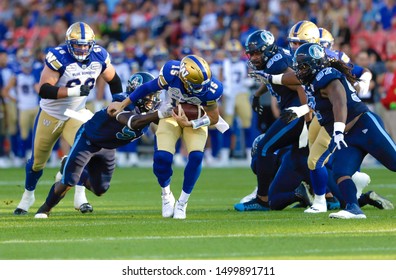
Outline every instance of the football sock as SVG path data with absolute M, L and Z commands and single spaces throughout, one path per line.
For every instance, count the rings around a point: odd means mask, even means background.
M 154 158 L 153 171 L 156 176 L 159 183 L 161 187 L 166 187 L 166 186 L 170 185 L 171 177 L 173 173 L 172 168 L 173 156 L 170 152 L 161 150 L 158 150 L 154 152 Z
M 47 212 L 59 203 L 59 202 L 64 196 L 59 195 L 55 193 L 55 183 L 54 183 L 51 188 L 49 192 L 45 202 L 49 209 L 49 210 L 45 212 Z
M 200 175 L 202 167 L 202 162 L 204 153 L 200 151 L 193 151 L 189 153 L 188 157 L 188 161 L 185 168 L 184 172 L 183 191 L 186 193 L 191 193 L 191 192 L 194 187 L 194 186 Z
M 43 170 L 37 171 L 33 171 L 32 168 L 33 163 L 32 159 L 29 159 L 27 162 L 25 169 L 26 176 L 25 183 L 25 189 L 31 191 L 35 190 L 37 184 L 43 173 Z
M 162 188 L 162 195 L 166 195 L 171 193 L 170 186 L 170 185 L 167 186 Z
M 187 203 L 189 198 L 190 194 L 188 194 L 183 191 L 182 191 L 180 196 L 179 199 L 180 202 Z
M 356 191 L 357 193 L 356 187 L 352 180 L 353 179 L 346 179 L 338 184 L 341 192 L 344 198 L 346 203 L 351 203 L 358 204 L 358 202 L 356 196 Z
M 325 167 L 321 167 L 310 171 L 310 174 L 313 191 L 314 191 L 315 195 L 324 195 L 326 191 L 328 176 L 327 170 Z

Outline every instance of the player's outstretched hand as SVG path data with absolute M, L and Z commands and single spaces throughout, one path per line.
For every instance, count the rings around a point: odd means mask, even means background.
M 112 117 L 116 117 L 117 114 L 123 111 L 122 104 L 121 102 L 114 102 L 110 103 L 107 109 L 107 113 Z

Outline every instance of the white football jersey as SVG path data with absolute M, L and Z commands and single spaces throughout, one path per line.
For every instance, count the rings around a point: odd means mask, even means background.
M 28 74 L 26 73 L 20 72 L 16 74 L 16 92 L 17 108 L 22 111 L 32 109 L 37 107 L 39 102 L 39 97 L 37 93 L 34 89 L 34 87 L 36 80 L 33 73 Z
M 229 96 L 235 96 L 239 94 L 249 92 L 249 89 L 246 84 L 246 80 L 249 80 L 248 74 L 248 70 L 247 66 L 246 61 L 242 60 L 243 59 L 234 62 L 230 60 L 232 59 L 226 58 L 223 63 L 223 77 L 224 95 Z
M 87 61 L 82 63 L 75 60 L 73 56 L 68 52 L 66 44 L 64 45 L 50 50 L 46 56 L 45 62 L 48 67 L 53 70 L 59 72 L 60 76 L 56 86 L 63 87 L 72 87 L 84 84 L 94 88 L 97 78 L 110 64 L 110 58 L 108 52 L 103 48 L 101 46 L 95 45 Z M 70 97 L 58 99 L 41 99 L 40 106 L 46 113 L 56 118 L 64 121 L 69 118 L 63 115 L 67 108 L 69 109 L 77 111 L 85 108 L 87 97 L 85 96 L 80 96 L 78 97 Z

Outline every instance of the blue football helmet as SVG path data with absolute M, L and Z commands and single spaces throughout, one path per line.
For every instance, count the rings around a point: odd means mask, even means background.
M 95 44 L 95 35 L 93 31 L 89 25 L 83 22 L 76 22 L 69 27 L 66 33 L 66 44 L 69 52 L 77 61 L 82 62 L 88 59 L 89 56 L 92 51 Z
M 297 77 L 303 85 L 310 84 L 320 70 L 329 66 L 329 61 L 324 48 L 320 44 L 316 43 L 305 43 L 298 48 L 294 54 L 293 61 L 293 67 L 296 72 Z
M 202 58 L 198 56 L 194 55 L 187 55 L 181 60 L 180 64 L 180 68 L 179 77 L 183 83 L 185 88 L 189 94 L 200 95 L 204 94 L 208 89 L 210 85 L 212 76 L 210 68 L 207 62 Z
M 139 114 L 140 113 L 149 112 L 157 109 L 161 101 L 159 96 L 161 91 L 150 93 L 150 94 L 134 102 L 135 108 Z M 143 84 L 148 82 L 154 80 L 154 76 L 147 72 L 137 72 L 130 77 L 128 81 L 127 89 L 128 95 L 132 92 L 137 88 Z
M 247 39 L 245 43 L 245 51 L 248 58 L 249 59 L 248 64 L 249 67 L 255 70 L 262 70 L 265 68 L 265 64 L 272 56 L 276 54 L 277 50 L 277 46 L 275 44 L 275 39 L 272 33 L 268 31 L 264 30 L 257 30 L 250 34 Z M 260 56 L 252 56 L 255 54 L 260 54 Z

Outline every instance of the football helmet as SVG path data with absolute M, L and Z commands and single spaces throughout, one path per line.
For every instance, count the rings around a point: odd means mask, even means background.
M 155 92 L 151 93 L 150 94 L 134 102 L 135 108 L 135 110 L 139 113 L 149 112 L 155 110 L 159 106 L 160 100 L 160 91 Z M 151 74 L 147 72 L 138 72 L 134 74 L 129 78 L 127 88 L 127 92 L 130 93 L 143 84 L 148 82 L 154 80 L 154 76 Z
M 266 30 L 257 30 L 250 34 L 247 39 L 245 43 L 245 51 L 248 58 L 249 59 L 248 64 L 249 67 L 255 70 L 264 70 L 265 64 L 272 56 L 276 54 L 277 50 L 277 46 L 275 44 L 275 39 L 272 33 Z
M 304 20 L 298 22 L 294 25 L 292 27 L 289 32 L 288 37 L 289 45 L 292 51 L 294 51 L 301 45 L 305 43 L 319 43 L 319 37 L 320 39 L 319 31 L 318 27 L 312 22 L 310 21 Z
M 18 50 L 16 55 L 17 59 L 17 61 L 23 70 L 24 69 L 31 69 L 33 66 L 34 60 L 33 55 L 31 49 L 27 48 L 23 48 Z
M 327 29 L 323 28 L 319 28 L 320 39 L 319 42 L 323 47 L 328 49 L 332 49 L 332 47 L 334 43 L 334 38 L 330 32 Z
M 194 55 L 187 55 L 181 60 L 180 65 L 179 77 L 183 83 L 185 88 L 189 94 L 200 95 L 206 92 L 210 85 L 212 74 L 209 66 L 207 62 L 202 58 L 198 56 Z
M 93 31 L 89 25 L 83 22 L 76 22 L 70 26 L 66 32 L 66 39 L 65 39 L 68 50 L 75 59 L 80 62 L 87 60 L 89 55 L 92 51 L 95 44 L 95 35 Z
M 241 43 L 237 40 L 236 39 L 232 39 L 225 44 L 225 49 L 232 61 L 237 61 L 239 60 L 241 55 L 242 47 Z
M 114 41 L 110 42 L 107 49 L 111 57 L 112 62 L 115 64 L 120 64 L 124 61 L 125 55 L 125 51 L 124 44 L 118 41 Z
M 297 77 L 303 85 L 310 84 L 320 70 L 321 70 L 329 65 L 329 61 L 325 51 L 324 47 L 317 43 L 305 43 L 298 48 L 294 54 L 293 59 L 293 67 L 296 73 Z

